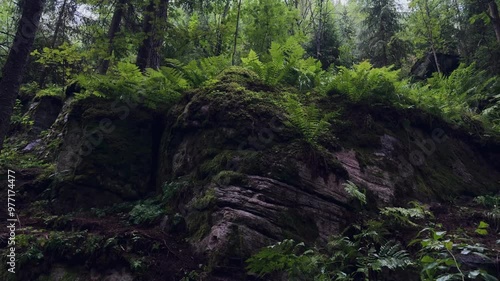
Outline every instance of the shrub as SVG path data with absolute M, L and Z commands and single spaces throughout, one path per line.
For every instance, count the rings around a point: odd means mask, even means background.
M 248 56 L 242 59 L 243 66 L 253 71 L 267 84 L 273 86 L 284 83 L 296 86 L 301 90 L 310 89 L 321 84 L 321 77 L 326 73 L 322 70 L 320 61 L 310 58 L 304 59 L 305 51 L 292 36 L 283 44 L 273 42 L 269 51 L 269 61 L 262 61 L 255 51 L 250 50 Z
M 137 224 L 147 224 L 151 223 L 160 217 L 164 212 L 160 205 L 156 205 L 151 202 L 146 201 L 146 202 L 138 204 L 129 212 L 129 218 L 132 223 Z
M 401 82 L 399 79 L 399 70 L 393 70 L 389 67 L 378 68 L 374 68 L 367 60 L 356 65 L 355 64 L 351 70 L 345 67 L 340 67 L 338 72 L 329 84 L 327 88 L 330 93 L 337 93 L 347 95 L 353 102 L 374 103 L 398 103 L 399 97 L 396 90 Z

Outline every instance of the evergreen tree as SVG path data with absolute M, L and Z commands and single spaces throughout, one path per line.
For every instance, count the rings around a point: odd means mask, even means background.
M 363 29 L 361 33 L 360 48 L 363 57 L 368 58 L 374 66 L 379 67 L 385 66 L 393 64 L 398 65 L 405 54 L 402 41 L 396 35 L 401 30 L 400 17 L 395 0 L 362 0 L 360 3 L 362 12 L 366 14 L 366 18 L 363 22 Z

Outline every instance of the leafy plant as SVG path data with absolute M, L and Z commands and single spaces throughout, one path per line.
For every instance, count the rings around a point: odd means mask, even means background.
M 20 125 L 18 126 L 31 127 L 34 123 L 34 121 L 30 119 L 29 115 L 25 114 L 23 114 L 21 101 L 17 98 L 14 107 L 14 111 L 11 117 L 11 124 L 15 126 Z
M 151 223 L 160 217 L 165 211 L 158 205 L 148 201 L 145 202 L 137 204 L 129 213 L 129 218 L 132 223 L 137 224 L 147 224 Z
M 391 207 L 386 207 L 380 210 L 380 214 L 386 217 L 391 220 L 396 224 L 402 226 L 408 226 L 415 227 L 419 225 L 413 221 L 416 220 L 420 220 L 432 215 L 432 213 L 426 210 L 423 206 L 416 202 L 410 202 L 414 206 L 413 208 Z
M 491 260 L 484 254 L 485 248 L 480 245 L 456 244 L 448 237 L 446 231 L 438 231 L 433 228 L 425 228 L 417 234 L 419 236 L 426 234 L 426 238 L 418 238 L 412 241 L 410 245 L 417 243 L 421 244 L 420 257 L 420 262 L 422 266 L 421 273 L 421 281 L 448 280 L 463 280 L 467 277 L 481 278 L 483 280 L 499 280 L 482 269 L 464 269 L 458 260 L 455 252 L 459 250 L 461 255 L 474 255 L 486 260 Z
M 108 75 L 80 75 L 76 78 L 82 86 L 86 90 L 82 93 L 77 94 L 77 98 L 85 98 L 89 96 L 93 96 L 115 98 L 137 102 L 142 102 L 153 109 L 159 104 L 171 104 L 180 98 L 180 92 L 187 88 L 187 82 L 178 76 L 167 68 L 163 68 L 159 70 L 148 69 L 144 75 L 135 64 L 120 62 L 106 74 Z
M 500 196 L 496 195 L 495 196 L 487 195 L 482 195 L 484 196 L 479 196 L 474 198 L 474 202 L 477 204 L 481 205 L 486 208 L 491 208 L 491 209 L 495 208 L 500 207 Z
M 286 83 L 298 86 L 300 90 L 309 89 L 320 84 L 322 75 L 324 75 L 320 62 L 312 58 L 304 59 L 305 51 L 292 36 L 283 44 L 273 42 L 269 51 L 269 61 L 262 61 L 255 51 L 250 50 L 248 56 L 242 59 L 243 66 L 252 70 L 268 85 L 275 86 L 281 83 Z
M 247 260 L 248 265 L 247 270 L 262 277 L 275 272 L 283 272 L 287 274 L 288 280 L 355 280 L 356 276 L 362 276 L 364 280 L 374 280 L 376 273 L 382 273 L 382 270 L 391 271 L 407 267 L 413 264 L 408 252 L 402 248 L 400 244 L 394 241 L 388 241 L 379 246 L 371 241 L 367 236 L 359 236 L 354 240 L 344 236 L 335 237 L 329 242 L 326 251 L 321 251 L 316 248 L 308 248 L 302 243 L 296 243 L 292 240 L 286 240 L 265 248 Z
M 351 198 L 356 199 L 363 205 L 365 205 L 367 202 L 365 193 L 361 192 L 357 186 L 352 182 L 351 181 L 347 181 L 347 182 L 342 185 L 344 185 L 344 189 Z
M 374 68 L 367 60 L 358 64 L 354 65 L 352 69 L 341 66 L 338 72 L 331 81 L 328 86 L 328 91 L 331 93 L 338 93 L 346 95 L 354 102 L 373 103 L 381 103 L 396 104 L 400 99 L 396 90 L 402 82 L 399 81 L 399 70 L 393 70 L 389 67 L 378 68 Z
M 87 68 L 82 63 L 85 58 L 85 53 L 78 49 L 77 44 L 71 44 L 64 42 L 63 44 L 55 48 L 44 47 L 41 52 L 38 50 L 34 50 L 31 54 L 36 60 L 36 62 L 40 63 L 45 66 L 53 67 L 54 71 L 66 79 L 70 79 L 72 75 L 74 75 L 83 68 Z
M 304 106 L 297 100 L 291 96 L 287 96 L 284 103 L 284 106 L 288 116 L 289 124 L 297 128 L 302 135 L 305 141 L 312 145 L 317 146 L 320 137 L 326 134 L 331 124 L 329 122 L 332 118 L 336 116 L 336 112 L 326 114 L 322 114 L 318 108 L 313 105 Z
M 475 233 L 479 234 L 480 235 L 487 235 L 488 233 L 489 224 L 483 221 L 481 221 L 475 231 Z
M 63 87 L 54 84 L 50 84 L 52 85 L 49 85 L 43 89 L 39 90 L 36 94 L 36 97 L 40 98 L 41 97 L 47 96 L 56 97 L 62 99 L 64 98 L 64 92 Z

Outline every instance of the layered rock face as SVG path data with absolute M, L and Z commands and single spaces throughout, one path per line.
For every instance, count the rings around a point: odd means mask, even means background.
M 339 233 L 356 215 L 354 203 L 343 188 L 348 179 L 366 192 L 370 208 L 401 204 L 416 199 L 424 201 L 445 200 L 463 195 L 474 195 L 497 190 L 500 178 L 500 168 L 495 160 L 500 154 L 500 146 L 493 142 L 480 142 L 431 116 L 414 110 L 401 111 L 386 106 L 349 104 L 343 97 L 327 96 L 314 102 L 325 112 L 340 111 L 339 115 L 316 144 L 306 142 L 298 129 L 287 122 L 287 114 L 279 101 L 284 91 L 264 86 L 252 72 L 234 68 L 225 71 L 214 84 L 188 93 L 168 112 L 155 112 L 127 102 L 90 99 L 79 101 L 67 101 L 45 139 L 47 157 L 55 161 L 55 174 L 51 177 L 52 193 L 57 212 L 98 207 L 144 198 L 162 189 L 168 198 L 170 209 L 185 219 L 189 241 L 198 252 L 206 254 L 215 272 L 226 272 L 232 268 L 243 268 L 248 257 L 262 247 L 286 238 L 322 244 L 332 235 Z
M 172 183 L 182 179 L 185 183 L 184 192 L 176 202 L 180 212 L 186 219 L 191 236 L 190 240 L 199 252 L 208 254 L 216 268 L 223 271 L 236 266 L 243 266 L 246 258 L 258 248 L 285 238 L 291 238 L 312 243 L 324 243 L 329 236 L 339 233 L 349 222 L 349 218 L 356 215 L 343 185 L 349 179 L 368 193 L 369 205 L 376 206 L 399 205 L 414 199 L 427 201 L 447 199 L 466 194 L 471 195 L 498 189 L 499 171 L 491 164 L 495 150 L 483 148 L 444 123 L 436 121 L 432 124 L 432 118 L 420 112 L 402 112 L 388 108 L 366 107 L 356 108 L 356 105 L 343 104 L 331 96 L 327 110 L 336 110 L 335 105 L 344 107 L 343 122 L 332 126 L 328 136 L 320 140 L 320 146 L 312 146 L 302 141 L 299 133 L 286 124 L 284 111 L 271 98 L 280 94 L 259 84 L 250 74 L 228 71 L 217 85 L 188 94 L 184 101 L 171 111 L 160 149 L 160 182 Z

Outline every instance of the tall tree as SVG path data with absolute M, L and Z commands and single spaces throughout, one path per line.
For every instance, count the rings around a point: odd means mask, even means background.
M 64 26 L 64 19 L 68 2 L 68 0 L 63 0 L 63 2 L 61 5 L 55 26 L 54 33 L 51 40 L 49 48 L 50 47 L 51 49 L 55 48 L 60 35 L 60 33 Z M 44 66 L 42 71 L 40 75 L 39 86 L 41 88 L 45 87 L 45 83 L 49 69 L 49 66 Z
M 2 79 L 0 82 L 0 152 L 3 147 L 3 143 L 9 127 L 11 115 L 12 115 L 15 102 L 20 86 L 25 67 L 29 57 L 38 28 L 45 0 L 25 0 L 23 3 L 22 14 L 13 44 L 11 48 L 5 64 L 2 70 Z
M 160 65 L 160 49 L 163 43 L 164 30 L 166 29 L 167 13 L 169 2 L 169 0 L 150 0 L 150 1 L 146 8 L 143 21 L 143 32 L 145 37 L 140 46 L 139 49 L 136 62 L 137 66 L 143 71 L 147 68 L 151 68 L 158 69 Z
M 232 54 L 232 65 L 235 65 L 236 53 L 237 48 L 237 44 L 239 29 L 240 20 L 241 4 L 242 0 L 238 0 L 237 11 L 236 21 L 236 25 L 234 34 L 234 38 Z
M 437 53 L 442 52 L 449 53 L 454 49 L 452 40 L 449 36 L 454 32 L 450 32 L 453 28 L 453 23 L 451 20 L 450 12 L 451 10 L 449 1 L 435 0 L 411 0 L 410 5 L 411 12 L 410 19 L 410 26 L 412 38 L 415 44 L 425 46 L 426 50 L 425 52 L 430 51 L 433 56 L 438 73 L 441 73 L 441 68 L 438 60 Z
M 400 14 L 398 11 L 395 0 L 363 0 L 361 3 L 361 11 L 367 15 L 363 23 L 364 28 L 361 34 L 361 50 L 365 57 L 369 58 L 374 66 L 380 67 L 392 64 L 398 64 L 404 55 L 402 42 L 397 38 L 396 34 L 401 30 L 400 19 Z
M 115 9 L 113 15 L 108 32 L 108 41 L 107 58 L 104 58 L 101 64 L 100 64 L 98 72 L 105 75 L 109 67 L 110 61 L 108 57 L 111 56 L 113 52 L 114 48 L 114 40 L 116 35 L 120 30 L 120 25 L 124 14 L 125 6 L 128 0 L 118 0 L 115 5 Z
M 500 44 L 500 16 L 497 3 L 496 4 L 495 0 L 490 0 L 488 3 L 488 15 L 493 26 L 497 40 Z

